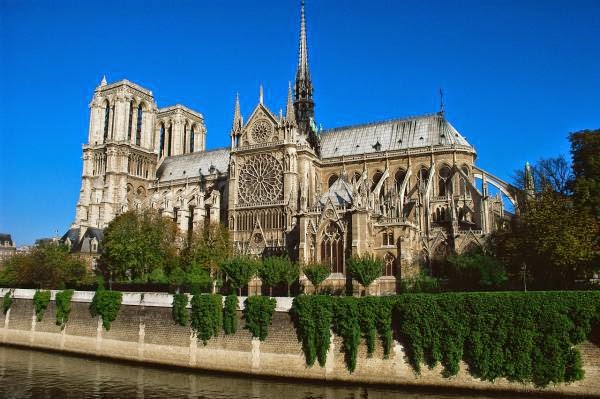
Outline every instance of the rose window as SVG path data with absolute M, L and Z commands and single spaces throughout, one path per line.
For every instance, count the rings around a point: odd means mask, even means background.
M 265 120 L 261 120 L 254 124 L 251 133 L 253 138 L 255 142 L 260 143 L 267 142 L 270 138 L 272 134 L 272 126 Z
M 280 163 L 276 158 L 269 154 L 262 154 L 251 158 L 241 167 L 239 174 L 239 196 L 242 203 L 251 204 L 277 201 L 282 198 L 283 188 L 283 180 L 282 182 L 283 169 Z

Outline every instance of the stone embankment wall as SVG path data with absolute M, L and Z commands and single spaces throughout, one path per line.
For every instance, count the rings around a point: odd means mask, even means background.
M 265 376 L 362 383 L 420 386 L 424 387 L 473 389 L 549 393 L 560 395 L 589 396 L 600 397 L 600 348 L 592 343 L 585 343 L 580 346 L 586 376 L 582 381 L 539 389 L 527 384 L 513 383 L 500 379 L 494 383 L 477 380 L 468 374 L 466 365 L 462 364 L 458 375 L 449 379 L 442 377 L 440 367 L 430 370 L 424 367 L 420 375 L 416 375 L 407 361 L 402 345 L 397 341 L 388 360 L 383 358 L 382 347 L 378 346 L 374 355 L 368 359 L 364 343 L 359 349 L 356 371 L 350 374 L 345 367 L 341 338 L 334 336 L 325 367 L 315 366 L 308 368 L 289 313 L 292 298 L 277 298 L 278 303 L 268 337 L 264 342 L 254 339 L 244 325 L 239 311 L 238 332 L 213 338 L 205 345 L 197 340 L 189 327 L 175 326 L 171 314 L 172 295 L 156 293 L 124 293 L 122 306 L 109 331 L 104 330 L 100 318 L 91 319 L 89 308 L 94 292 L 76 291 L 72 297 L 70 320 L 62 331 L 55 323 L 56 319 L 54 297 L 56 291 L 52 291 L 52 299 L 40 323 L 36 320 L 32 298 L 35 290 L 16 289 L 13 293 L 14 300 L 10 309 L 0 322 L 0 340 L 2 344 L 16 345 L 141 362 Z M 241 311 L 244 298 L 239 298 Z M 2 297 L 8 289 L 0 289 Z

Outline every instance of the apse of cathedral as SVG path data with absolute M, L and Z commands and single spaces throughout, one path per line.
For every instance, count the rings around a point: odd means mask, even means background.
M 285 254 L 302 263 L 314 261 L 332 265 L 330 280 L 345 283 L 345 262 L 351 255 L 370 253 L 385 259 L 384 287 L 386 278 L 392 286 L 399 276 L 405 277 L 433 267 L 435 260 L 484 245 L 486 236 L 497 228 L 510 214 L 505 211 L 500 191 L 514 204 L 507 184 L 476 166 L 476 151 L 445 117 L 443 107 L 436 113 L 324 130 L 317 128 L 312 82 L 309 66 L 305 13 L 301 6 L 298 63 L 293 87 L 289 85 L 285 112 L 273 113 L 263 101 L 262 86 L 255 109 L 245 119 L 240 110 L 239 96 L 235 101 L 229 148 L 205 149 L 206 131 L 203 114 L 181 105 L 158 108 L 151 91 L 126 80 L 108 84 L 104 78 L 95 91 L 91 102 L 88 143 L 84 146 L 82 184 L 74 223 L 63 239 L 76 251 L 97 254 L 101 247 L 102 231 L 118 214 L 134 209 L 152 208 L 176 222 L 182 232 L 192 232 L 212 223 L 227 224 L 235 251 L 240 254 L 256 255 Z M 488 183 L 497 186 L 497 195 L 488 194 Z

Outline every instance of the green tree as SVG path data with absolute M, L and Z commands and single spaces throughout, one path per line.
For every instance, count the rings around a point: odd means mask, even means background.
M 315 288 L 315 293 L 318 293 L 321 284 L 331 273 L 330 266 L 319 263 L 309 263 L 304 266 L 302 270 L 305 275 Z
M 259 277 L 263 283 L 269 286 L 270 294 L 271 297 L 273 294 L 273 287 L 282 282 L 284 282 L 284 274 L 286 270 L 293 267 L 291 262 L 288 257 L 272 256 L 264 258 L 260 266 L 258 272 Z
M 449 283 L 452 288 L 460 290 L 485 290 L 502 288 L 508 279 L 505 268 L 499 259 L 493 257 L 479 252 L 475 252 L 459 255 L 450 255 L 448 258 L 448 273 Z
M 291 286 L 297 279 L 298 281 L 300 271 L 299 266 L 296 262 L 289 262 L 286 268 L 282 270 L 281 281 L 286 284 L 287 288 L 287 293 L 288 297 L 291 296 Z
M 75 286 L 91 282 L 91 276 L 82 260 L 71 254 L 68 247 L 62 243 L 48 242 L 42 242 L 33 248 L 29 254 L 17 254 L 6 261 L 0 280 L 7 285 L 14 285 L 34 286 L 40 288 L 63 288 L 67 286 Z
M 361 256 L 355 256 L 350 258 L 347 263 L 348 271 L 352 277 L 362 285 L 364 286 L 366 293 L 370 284 L 383 274 L 384 264 L 382 259 L 376 257 L 368 253 Z
M 226 260 L 221 263 L 221 269 L 225 274 L 231 283 L 232 287 L 239 289 L 237 294 L 241 296 L 241 291 L 244 286 L 248 284 L 251 279 L 257 274 L 260 264 L 257 260 L 247 257 L 241 256 Z
M 193 233 L 187 240 L 181 255 L 181 262 L 186 270 L 199 266 L 209 271 L 213 286 L 213 292 L 216 292 L 216 286 L 218 282 L 219 269 L 221 264 L 232 256 L 233 251 L 229 237 L 229 232 L 226 226 L 216 223 L 205 227 Z
M 589 212 L 596 217 L 596 221 L 600 221 L 600 129 L 594 130 L 586 130 L 577 132 L 570 134 L 569 139 L 571 143 L 571 153 L 573 161 L 573 170 L 575 179 L 573 185 L 574 198 L 577 206 Z
M 105 230 L 102 246 L 102 263 L 110 274 L 117 279 L 123 279 L 127 277 L 147 282 L 149 275 L 157 268 L 161 268 L 168 273 L 174 266 L 173 262 L 177 259 L 175 243 L 177 234 L 177 227 L 171 219 L 162 217 L 154 210 L 146 210 L 142 212 L 129 211 L 118 216 L 111 222 Z

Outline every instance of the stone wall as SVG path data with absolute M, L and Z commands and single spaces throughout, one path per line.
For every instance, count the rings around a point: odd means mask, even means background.
M 252 338 L 239 313 L 238 331 L 231 335 L 220 334 L 209 341 L 206 346 L 196 340 L 190 328 L 175 325 L 171 316 L 171 294 L 124 294 L 122 307 L 110 330 L 104 331 L 100 320 L 90 318 L 89 307 L 94 292 L 75 292 L 69 321 L 62 331 L 55 323 L 54 290 L 51 302 L 41 322 L 36 322 L 32 299 L 34 290 L 18 290 L 13 293 L 15 299 L 0 328 L 1 344 L 16 345 L 156 364 L 164 364 L 210 370 L 278 377 L 379 384 L 448 387 L 471 389 L 553 393 L 558 395 L 591 396 L 600 397 L 600 347 L 590 343 L 579 345 L 586 375 L 582 381 L 539 389 L 529 385 L 508 382 L 501 379 L 493 383 L 477 380 L 468 374 L 466 365 L 462 364 L 458 375 L 449 379 L 441 377 L 441 367 L 431 370 L 424 368 L 420 376 L 416 375 L 407 361 L 402 345 L 397 341 L 388 360 L 383 358 L 382 348 L 378 346 L 373 356 L 368 359 L 364 343 L 359 349 L 357 368 L 351 375 L 346 369 L 341 338 L 334 336 L 325 367 L 315 366 L 308 369 L 288 311 L 291 304 L 290 298 L 277 298 L 278 304 L 266 341 L 262 342 Z M 0 289 L 0 295 L 4 295 L 7 289 Z M 244 299 L 240 297 L 240 311 Z

